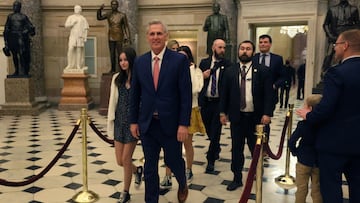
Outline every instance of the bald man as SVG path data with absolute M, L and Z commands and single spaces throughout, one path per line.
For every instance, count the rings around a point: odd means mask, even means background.
M 199 105 L 201 108 L 201 113 L 206 130 L 206 132 L 209 138 L 210 142 L 207 154 L 207 160 L 208 162 L 205 173 L 212 173 L 214 170 L 214 166 L 215 160 L 219 159 L 219 154 L 221 150 L 219 144 L 222 125 L 220 122 L 219 117 L 220 112 L 219 109 L 219 91 L 221 83 L 222 76 L 224 71 L 227 67 L 231 66 L 231 62 L 225 59 L 225 48 L 226 44 L 224 40 L 220 39 L 215 39 L 212 45 L 212 52 L 213 54 L 206 58 L 201 61 L 199 66 L 203 73 L 204 81 L 204 85 L 199 95 Z

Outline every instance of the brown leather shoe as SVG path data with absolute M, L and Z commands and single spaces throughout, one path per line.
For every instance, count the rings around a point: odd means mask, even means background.
M 179 186 L 177 197 L 178 197 L 178 199 L 179 203 L 184 203 L 186 200 L 188 196 L 188 187 L 189 186 L 185 185 L 185 188 L 181 190 Z

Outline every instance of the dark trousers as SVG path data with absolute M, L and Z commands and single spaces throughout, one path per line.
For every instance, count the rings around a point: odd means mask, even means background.
M 297 99 L 304 99 L 304 80 L 299 80 L 298 82 L 297 95 Z
M 164 156 L 166 165 L 170 167 L 178 182 L 180 188 L 184 188 L 186 183 L 185 172 L 185 163 L 182 157 L 182 143 L 177 141 L 177 135 L 167 135 L 161 130 L 160 120 L 156 119 L 152 119 L 150 126 L 146 134 L 141 135 L 141 141 L 143 149 L 145 161 L 144 168 L 145 194 L 145 203 L 158 203 L 159 197 L 159 177 L 158 170 L 159 154 L 162 147 L 164 151 Z
M 244 151 L 245 139 L 246 137 L 248 147 L 252 155 L 256 142 L 256 135 L 254 134 L 255 130 L 256 123 L 257 123 L 253 113 L 241 113 L 241 117 L 239 122 L 231 122 L 230 126 L 231 132 L 232 146 L 231 153 L 232 157 L 231 162 L 231 170 L 234 175 L 234 181 L 238 182 L 242 182 L 242 172 L 244 164 Z
M 206 130 L 206 132 L 210 141 L 209 147 L 208 149 L 207 156 L 206 156 L 209 163 L 214 164 L 215 161 L 218 157 L 221 150 L 220 145 L 220 138 L 222 126 L 220 122 L 219 102 L 218 99 L 214 99 L 216 100 L 206 101 L 205 103 L 201 108 L 201 114 Z
M 118 70 L 116 70 L 118 66 L 118 59 L 120 52 L 121 54 L 122 48 L 122 42 L 118 41 L 109 41 L 110 58 L 111 60 L 111 72 L 115 72 Z
M 343 203 L 342 180 L 342 174 L 343 172 L 348 183 L 349 193 L 349 203 L 359 203 L 360 201 L 360 155 L 335 155 L 327 153 L 323 153 L 319 152 L 318 156 L 320 173 L 320 188 L 324 203 Z
M 280 108 L 282 108 L 284 103 L 284 92 L 285 94 L 285 107 L 284 105 L 285 109 L 287 107 L 289 98 L 290 90 L 291 87 L 289 86 L 283 86 L 285 87 L 281 87 L 280 90 Z

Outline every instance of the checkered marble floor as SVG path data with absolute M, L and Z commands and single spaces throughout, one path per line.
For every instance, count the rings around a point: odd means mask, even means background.
M 0 178 L 10 181 L 22 181 L 41 172 L 50 162 L 64 144 L 80 116 L 80 111 L 59 111 L 55 108 L 50 108 L 37 116 L 0 116 Z M 75 136 L 68 149 L 51 170 L 43 177 L 32 184 L 19 187 L 0 186 L 0 198 L 2 202 L 22 203 L 26 202 L 37 203 L 55 203 L 74 202 L 72 199 L 74 195 L 83 190 L 81 127 Z M 215 162 L 215 174 L 205 174 L 206 160 L 205 155 L 209 142 L 205 135 L 197 135 L 193 136 L 195 153 L 193 169 L 194 177 L 190 187 L 187 203 L 237 203 L 242 193 L 243 187 L 231 192 L 226 190 L 226 186 L 232 179 L 232 174 L 230 168 L 231 152 L 230 154 L 231 145 L 229 125 L 224 127 L 221 139 L 222 149 L 219 160 Z M 88 189 L 99 195 L 100 199 L 96 202 L 105 203 L 116 203 L 123 186 L 123 180 L 122 169 L 116 163 L 113 147 L 101 140 L 88 125 L 87 131 L 88 137 Z M 270 160 L 265 165 L 263 181 L 263 203 L 287 203 L 294 202 L 294 194 L 296 189 L 284 190 L 275 183 L 274 179 L 285 173 L 285 150 L 280 160 Z M 282 127 L 285 120 L 286 110 L 277 108 L 271 124 L 271 131 L 270 144 L 273 151 L 277 151 Z M 106 117 L 99 115 L 96 108 L 87 112 L 102 134 L 106 134 Z M 168 203 L 177 202 L 177 184 L 173 177 L 173 188 L 160 196 L 159 203 Z M 139 203 L 144 202 L 144 183 L 136 190 L 133 183 L 130 189 L 132 197 L 132 202 Z M 143 156 L 141 146 L 137 145 L 133 158 L 136 165 L 142 164 L 141 160 Z M 248 169 L 250 165 L 250 153 L 246 151 L 247 158 L 245 163 L 243 183 L 245 183 Z M 296 158 L 291 157 L 290 164 L 290 175 L 295 176 L 295 168 Z M 163 159 L 159 164 L 160 177 L 164 177 Z M 253 186 L 252 193 L 248 202 L 255 202 L 255 186 Z M 292 100 L 295 105 L 295 109 L 302 105 L 302 101 Z M 293 130 L 299 118 L 294 115 Z M 309 195 L 307 201 L 312 202 Z

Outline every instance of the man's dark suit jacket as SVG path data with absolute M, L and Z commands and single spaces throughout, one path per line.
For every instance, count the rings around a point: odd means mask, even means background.
M 324 77 L 324 86 L 322 99 L 318 105 L 312 111 L 307 114 L 306 119 L 309 123 L 319 126 L 317 136 L 316 147 L 319 152 L 324 152 L 334 154 L 359 156 L 360 154 L 359 146 L 360 140 L 359 131 L 358 127 L 360 122 L 360 110 L 359 106 L 360 102 L 360 78 L 360 57 L 354 57 L 346 60 L 342 63 L 336 66 L 329 68 Z
M 273 110 L 274 110 L 279 99 L 278 96 L 278 88 L 279 88 L 285 84 L 285 81 L 283 69 L 283 60 L 282 56 L 276 54 L 270 53 L 270 64 L 269 68 L 271 73 L 272 81 L 272 85 L 275 85 L 275 87 L 273 95 Z M 254 65 L 258 66 L 259 65 L 259 61 L 260 53 L 256 53 L 253 59 L 253 61 Z
M 137 123 L 139 125 L 140 135 L 146 134 L 155 111 L 157 111 L 163 131 L 169 136 L 176 135 L 179 125 L 188 126 L 190 125 L 190 117 L 192 106 L 192 95 L 189 63 L 185 56 L 176 52 L 166 49 L 162 60 L 157 90 L 155 90 L 152 73 L 152 65 L 151 52 L 148 52 L 136 59 L 133 70 L 130 94 L 130 116 L 129 120 L 131 124 Z
M 219 92 L 221 91 L 221 83 L 223 75 L 223 73 L 226 68 L 231 66 L 231 62 L 225 59 L 223 59 L 223 60 L 219 62 L 219 69 L 220 69 L 218 81 L 218 86 L 220 89 L 217 91 Z M 199 94 L 199 106 L 203 106 L 205 103 L 206 92 L 210 81 L 211 76 L 206 79 L 204 79 L 204 85 L 202 89 Z M 212 67 L 210 67 L 211 65 L 212 58 L 211 56 L 202 60 L 201 61 L 199 66 L 202 71 L 203 72 Z
M 252 69 L 252 90 L 254 109 L 254 113 L 256 117 L 260 119 L 263 115 L 273 116 L 273 95 L 272 82 L 269 70 L 261 66 L 256 66 L 255 63 Z M 239 79 L 240 71 L 239 62 L 227 69 L 224 73 L 223 81 L 221 86 L 220 105 L 220 112 L 225 113 L 229 118 L 230 122 L 240 122 L 240 84 Z
M 284 78 L 283 69 L 283 60 L 282 56 L 276 54 L 270 53 L 270 69 L 273 81 L 273 85 L 274 83 L 276 87 L 277 88 L 281 87 L 284 83 Z M 259 61 L 260 53 L 256 53 L 253 59 L 253 63 L 257 65 L 259 65 Z

